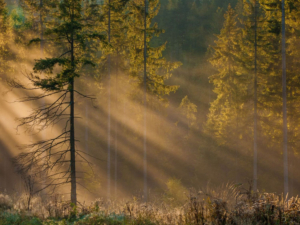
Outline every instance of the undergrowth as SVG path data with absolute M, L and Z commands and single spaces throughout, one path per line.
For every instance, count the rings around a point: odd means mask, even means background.
M 214 190 L 207 188 L 199 191 L 193 190 L 189 190 L 189 194 L 186 194 L 186 199 L 180 206 L 176 200 L 176 204 L 172 204 L 168 201 L 144 203 L 136 199 L 129 201 L 107 201 L 102 199 L 98 199 L 88 206 L 80 204 L 76 206 L 63 201 L 60 197 L 54 196 L 48 201 L 43 200 L 37 197 L 32 203 L 29 211 L 25 208 L 26 203 L 22 203 L 21 199 L 15 200 L 4 194 L 0 194 L 0 225 L 64 225 L 94 225 L 98 224 L 109 225 L 197 225 L 212 224 L 216 225 L 259 224 L 281 225 L 286 224 L 300 224 L 300 200 L 297 196 L 289 198 L 271 193 L 254 193 L 251 188 L 247 190 L 238 185 L 228 184 L 223 186 L 218 190 Z

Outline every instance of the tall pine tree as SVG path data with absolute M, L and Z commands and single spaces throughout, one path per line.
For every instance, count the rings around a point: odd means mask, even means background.
M 51 10 L 53 17 L 49 18 L 48 23 L 52 26 L 48 26 L 45 33 L 47 36 L 47 41 L 52 42 L 52 45 L 55 50 L 57 57 L 36 60 L 33 73 L 27 75 L 35 88 L 42 89 L 45 93 L 24 98 L 22 101 L 29 101 L 42 99 L 51 96 L 58 96 L 54 101 L 36 109 L 31 115 L 22 119 L 20 125 L 24 125 L 39 126 L 40 129 L 44 129 L 51 125 L 55 125 L 60 121 L 65 120 L 65 127 L 63 133 L 54 138 L 38 142 L 29 146 L 32 150 L 22 153 L 17 159 L 23 170 L 36 169 L 36 173 L 46 173 L 49 180 L 44 188 L 55 188 L 64 184 L 70 183 L 71 187 L 71 202 L 77 205 L 77 189 L 78 179 L 76 166 L 77 158 L 81 158 L 85 160 L 84 152 L 75 148 L 76 139 L 75 132 L 75 120 L 76 116 L 75 99 L 76 94 L 84 97 L 91 98 L 77 91 L 75 85 L 75 80 L 82 75 L 82 69 L 86 64 L 94 65 L 92 61 L 84 54 L 89 50 L 87 42 L 93 40 L 98 40 L 98 42 L 106 42 L 106 37 L 102 34 L 95 32 L 92 28 L 95 23 L 88 14 L 83 13 L 83 5 L 84 1 L 78 0 L 64 0 Z M 9 83 L 16 88 L 29 89 L 28 87 L 19 84 L 12 79 Z M 57 173 L 52 173 L 55 166 L 64 171 Z M 40 41 L 40 37 L 31 41 L 36 42 Z M 42 155 L 46 153 L 46 158 Z M 61 53 L 56 52 L 61 51 Z

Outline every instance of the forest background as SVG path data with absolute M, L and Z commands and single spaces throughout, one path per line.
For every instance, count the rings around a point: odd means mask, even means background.
M 253 85 L 254 46 L 253 37 L 253 1 L 223 0 L 208 1 L 202 0 L 161 0 L 159 13 L 153 19 L 164 32 L 151 40 L 151 46 L 159 46 L 167 44 L 162 56 L 172 63 L 181 62 L 181 66 L 175 69 L 166 84 L 180 86 L 176 92 L 168 94 L 165 99 L 151 98 L 151 108 L 148 119 L 148 129 L 149 197 L 170 191 L 175 185 L 179 190 L 208 185 L 215 187 L 228 182 L 247 183 L 253 179 Z M 281 123 L 281 85 L 280 30 L 278 31 L 280 23 L 280 1 L 267 1 L 261 1 L 259 28 L 259 82 L 260 86 L 258 140 L 258 190 L 281 193 L 283 189 L 283 167 Z M 112 170 L 111 175 L 113 196 L 141 196 L 143 187 L 142 116 L 142 107 L 140 103 L 138 87 L 123 72 L 112 78 Z M 83 164 L 81 168 L 89 174 L 82 181 L 89 189 L 93 197 L 106 195 L 107 189 L 107 92 L 107 80 L 104 70 L 99 69 L 99 77 L 93 74 L 80 78 L 79 88 L 97 97 L 96 104 L 97 108 L 84 99 L 78 100 L 78 115 L 83 118 L 77 121 L 77 136 L 81 141 L 79 147 L 100 160 L 90 158 L 94 165 L 95 174 L 90 173 L 89 167 Z M 22 105 L 7 103 L 23 96 L 22 92 L 10 93 L 1 80 L 1 90 L 5 93 L 1 100 L 1 156 L 0 175 L 1 179 L 0 190 L 12 192 L 21 191 L 23 187 L 21 177 L 10 172 L 15 170 L 9 160 L 20 152 L 16 146 L 56 133 L 55 129 L 34 135 L 26 135 L 20 131 L 18 136 L 14 130 L 17 126 L 15 120 L 30 111 L 31 105 Z M 297 106 L 298 90 L 296 50 L 298 45 L 297 28 L 298 15 L 294 9 L 297 5 L 296 1 L 290 1 L 288 18 L 289 70 L 289 148 L 290 194 L 295 195 L 299 186 L 297 163 L 299 159 L 297 148 L 298 144 Z M 7 1 L 9 15 L 12 21 L 16 39 L 20 44 L 26 32 L 23 10 L 16 2 Z M 33 67 L 34 59 L 39 58 L 39 50 L 33 47 L 29 50 L 16 44 L 13 49 L 14 53 L 21 51 L 23 67 L 19 62 L 15 62 L 12 74 L 18 76 Z M 227 77 L 228 61 L 232 63 L 230 73 Z

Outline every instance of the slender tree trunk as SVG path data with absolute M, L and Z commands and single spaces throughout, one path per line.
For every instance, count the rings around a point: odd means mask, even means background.
M 110 55 L 108 55 L 108 146 L 107 165 L 107 197 L 110 198 L 111 186 L 111 83 L 110 64 Z M 111 18 L 110 4 L 110 0 L 108 0 L 108 8 L 109 6 L 108 13 L 108 41 L 110 44 L 110 34 L 111 30 L 110 23 Z
M 282 89 L 283 105 L 283 146 L 284 166 L 284 195 L 286 196 L 289 190 L 288 187 L 288 159 L 287 137 L 287 103 L 286 82 L 286 50 L 285 29 L 285 0 L 282 0 L 282 85 L 283 91 Z
M 146 202 L 148 198 L 147 193 L 148 195 L 148 191 L 147 167 L 147 44 L 147 0 L 145 0 L 144 3 L 144 8 L 145 6 L 144 13 L 144 59 L 144 157 L 143 161 L 144 173 L 144 201 Z
M 114 185 L 114 196 L 117 197 L 117 189 L 118 171 L 118 124 L 119 122 L 117 118 L 118 118 L 116 115 L 115 126 L 115 169 L 114 173 L 115 172 L 114 176 L 115 180 Z M 116 72 L 115 89 L 115 93 L 116 97 L 115 100 L 115 108 L 117 114 L 119 112 L 118 101 L 118 66 L 118 60 L 117 58 L 116 68 Z M 118 57 L 118 52 L 117 55 Z
M 42 12 L 43 4 L 43 0 L 40 0 L 40 24 L 41 28 L 40 39 L 41 39 L 40 43 L 41 57 L 43 57 L 43 47 L 44 49 L 43 43 L 44 45 L 43 40 L 43 23 Z
M 258 160 L 257 141 L 257 4 L 256 0 L 254 2 L 254 19 L 255 23 L 254 27 L 255 31 L 255 39 L 254 43 L 255 47 L 254 62 L 254 147 L 253 145 L 254 150 L 253 169 L 253 189 L 255 193 L 257 190 L 257 164 Z
M 86 119 L 85 126 L 85 149 L 87 153 L 89 150 L 89 142 L 88 144 L 89 138 L 89 120 L 88 122 L 89 115 L 89 111 L 88 102 L 86 102 L 85 109 L 85 118 L 86 116 L 85 121 Z
M 88 101 L 85 101 L 85 151 L 88 152 L 89 152 L 89 106 Z M 87 10 L 88 8 L 89 1 L 85 1 L 84 10 Z M 88 81 L 87 76 L 85 76 L 85 82 L 87 83 Z
M 240 155 L 238 154 L 241 147 L 240 146 L 240 141 L 241 143 L 239 136 L 239 119 L 238 106 L 235 107 L 236 113 L 236 140 L 235 149 L 236 153 L 235 162 L 235 179 L 237 184 L 239 182 L 239 178 L 240 166 L 239 168 Z M 236 91 L 235 96 L 235 102 L 238 102 L 237 95 L 237 90 L 234 91 Z
M 72 78 L 70 82 L 70 105 L 71 109 L 70 118 L 70 143 L 71 149 L 70 147 L 71 157 L 71 202 L 75 204 L 77 203 L 76 186 L 76 176 L 75 157 L 75 137 L 74 110 L 74 78 Z
M 294 142 L 293 140 L 292 144 L 289 144 L 288 147 L 289 171 L 289 195 L 291 196 L 295 196 L 293 195 L 294 193 L 294 168 L 295 156 L 293 150 Z M 291 85 L 290 90 L 288 90 L 287 98 L 287 108 L 292 111 L 290 111 L 290 115 L 287 115 L 287 123 L 291 125 L 290 129 L 288 131 L 288 137 L 293 137 L 294 132 L 293 132 L 295 128 L 294 127 L 292 123 L 294 121 L 293 119 L 293 115 L 292 113 L 294 109 L 293 106 L 293 88 Z M 287 83 L 289 83 L 288 80 Z
M 76 183 L 76 160 L 75 153 L 76 155 L 75 148 L 75 129 L 74 112 L 75 114 L 74 105 L 74 78 L 73 76 L 70 80 L 69 88 L 70 96 L 70 152 L 71 158 L 70 156 L 71 178 L 71 202 L 76 205 L 77 204 Z M 72 33 L 71 38 L 71 64 L 73 71 L 75 66 L 74 49 L 74 38 Z
M 43 7 L 43 0 L 40 0 L 40 30 L 41 28 L 40 33 L 40 46 L 41 58 L 45 57 L 44 56 L 44 45 L 43 38 L 44 34 L 43 27 L 43 17 L 42 13 Z M 46 130 L 43 130 L 41 136 L 42 134 L 42 139 L 45 140 L 47 136 L 47 134 Z M 44 108 L 46 104 L 45 103 L 45 99 L 42 99 L 42 107 Z M 44 177 L 43 180 L 43 184 L 45 187 L 46 183 L 46 177 Z

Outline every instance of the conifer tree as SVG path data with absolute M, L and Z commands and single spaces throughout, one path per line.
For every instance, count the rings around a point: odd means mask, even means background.
M 126 59 L 124 53 L 126 46 L 126 20 L 128 16 L 125 11 L 126 5 L 130 0 L 111 0 L 108 6 L 109 7 L 110 15 L 109 23 L 110 29 L 110 43 L 112 47 L 111 51 L 109 55 L 109 60 L 108 67 L 110 63 L 112 65 L 109 70 L 111 74 L 115 76 L 115 80 L 114 99 L 110 99 L 114 104 L 113 109 L 114 107 L 115 113 L 119 113 L 119 106 L 118 97 L 121 93 L 120 92 L 119 79 L 123 77 L 118 76 L 120 72 L 125 72 L 124 67 L 124 63 L 126 63 Z M 114 192 L 115 198 L 117 195 L 118 171 L 118 136 L 119 122 L 116 118 L 114 121 L 114 148 Z M 112 77 L 110 77 L 109 85 L 110 87 L 112 83 Z
M 126 5 L 130 0 L 110 0 L 105 2 L 100 6 L 101 8 L 100 14 L 97 14 L 98 18 L 102 18 L 100 22 L 95 29 L 99 32 L 103 32 L 108 33 L 109 45 L 100 47 L 101 51 L 94 53 L 92 57 L 98 66 L 95 74 L 100 80 L 107 78 L 107 107 L 108 111 L 107 120 L 108 121 L 107 132 L 107 196 L 111 195 L 112 160 L 112 152 L 114 149 L 115 161 L 115 169 L 114 173 L 115 179 L 115 193 L 117 189 L 116 184 L 117 186 L 117 137 L 118 121 L 112 119 L 112 109 L 117 110 L 117 103 L 116 101 L 117 97 L 113 98 L 112 96 L 118 96 L 119 92 L 117 76 L 118 76 L 119 72 L 126 72 L 125 65 L 128 60 L 125 55 L 125 51 L 127 42 L 126 37 L 127 26 L 126 22 L 130 14 L 126 10 Z M 116 85 L 115 92 L 117 93 L 113 93 L 112 86 L 112 81 L 115 80 Z M 112 127 L 115 127 L 113 135 L 112 131 Z M 114 75 L 116 79 L 112 79 Z M 114 146 L 112 141 L 115 141 Z M 104 75 L 103 71 L 106 71 Z
M 288 120 L 287 115 L 287 108 L 288 104 L 287 93 L 287 81 L 293 78 L 289 75 L 289 79 L 287 79 L 286 60 L 286 37 L 285 6 L 284 1 L 275 1 L 263 0 L 262 3 L 266 15 L 267 21 L 266 27 L 268 31 L 269 45 L 266 47 L 269 59 L 267 64 L 269 69 L 266 73 L 268 75 L 264 77 L 264 93 L 262 103 L 265 109 L 265 114 L 263 126 L 265 135 L 269 136 L 271 141 L 274 143 L 282 144 L 283 148 L 284 173 L 284 194 L 287 194 L 288 190 L 288 141 L 287 137 L 288 131 L 287 124 Z
M 156 47 L 151 47 L 150 42 L 153 36 L 157 36 L 163 31 L 159 29 L 157 24 L 151 25 L 151 22 L 158 12 L 159 8 L 159 0 L 147 1 L 142 1 L 134 0 L 128 3 L 127 9 L 131 14 L 128 20 L 128 27 L 127 36 L 128 40 L 127 51 L 126 55 L 130 58 L 129 65 L 129 75 L 138 82 L 134 85 L 141 85 L 143 88 L 143 98 L 139 97 L 138 98 L 139 92 L 132 93 L 144 106 L 144 129 L 143 133 L 144 165 L 144 200 L 147 201 L 148 186 L 147 177 L 147 110 L 157 104 L 153 101 L 148 101 L 153 97 L 158 98 L 162 103 L 166 102 L 165 96 L 177 90 L 178 86 L 169 86 L 164 83 L 171 75 L 171 71 L 178 67 L 181 63 L 171 63 L 162 57 L 162 52 L 165 50 L 166 44 Z M 143 68 L 139 66 L 143 64 Z
M 290 171 L 289 172 L 290 183 L 289 192 L 291 193 L 293 190 L 294 176 L 293 171 L 295 171 L 295 156 L 298 151 L 299 147 L 299 109 L 299 81 L 300 83 L 299 74 L 299 48 L 295 47 L 299 45 L 300 38 L 297 34 L 299 31 L 299 24 L 300 18 L 297 10 L 300 6 L 299 2 L 295 1 L 290 1 L 289 4 L 286 4 L 286 32 L 286 38 L 287 76 L 287 112 L 288 134 L 288 144 L 289 166 Z M 293 157 L 290 157 L 293 153 Z
M 225 144 L 229 139 L 229 134 L 230 132 L 232 137 L 235 132 L 235 138 L 239 138 L 241 121 L 241 120 L 246 112 L 245 103 L 248 99 L 247 93 L 248 81 L 247 77 L 243 70 L 240 62 L 238 53 L 240 52 L 241 29 L 237 25 L 237 20 L 236 22 L 237 15 L 230 5 L 226 14 L 225 15 L 225 20 L 223 28 L 216 42 L 213 55 L 210 59 L 211 64 L 216 68 L 218 73 L 210 77 L 211 82 L 215 85 L 214 91 L 217 95 L 217 99 L 212 103 L 207 124 L 209 130 L 219 139 L 220 143 Z
M 242 11 L 242 17 L 240 21 L 243 26 L 242 30 L 243 32 L 243 41 L 241 42 L 242 54 L 240 54 L 240 59 L 245 70 L 249 75 L 249 81 L 253 80 L 253 87 L 250 86 L 248 91 L 249 95 L 253 96 L 253 188 L 256 192 L 257 189 L 258 169 L 258 123 L 259 125 L 258 116 L 259 118 L 258 109 L 258 99 L 260 88 L 259 90 L 258 80 L 261 80 L 261 76 L 262 72 L 260 68 L 260 64 L 262 60 L 263 51 L 262 47 L 267 43 L 263 29 L 261 29 L 264 20 L 261 8 L 257 0 L 253 0 L 251 1 L 244 1 Z
M 238 172 L 240 156 L 238 155 L 244 155 L 246 152 L 240 153 L 241 150 L 247 150 L 247 148 L 241 140 L 248 140 L 252 135 L 252 131 L 248 129 L 250 116 L 254 114 L 251 111 L 251 97 L 249 94 L 249 86 L 252 79 L 249 75 L 248 71 L 244 68 L 243 61 L 243 44 L 242 46 L 243 35 L 241 27 L 237 23 L 237 15 L 229 4 L 228 10 L 225 15 L 225 21 L 220 34 L 215 42 L 213 55 L 209 60 L 217 72 L 215 75 L 210 76 L 210 80 L 214 85 L 214 91 L 217 95 L 216 99 L 211 104 L 210 111 L 208 115 L 208 119 L 206 125 L 206 131 L 216 139 L 219 145 L 228 146 L 233 152 L 235 164 L 235 180 L 238 180 Z
M 140 1 L 136 0 L 111 0 L 111 38 L 109 47 L 102 49 L 101 56 L 98 60 L 99 66 L 107 68 L 109 55 L 111 60 L 111 75 L 119 75 L 117 80 L 122 79 L 129 83 L 130 88 L 124 92 L 122 94 L 134 99 L 142 105 L 147 103 L 147 107 L 157 108 L 157 105 L 167 105 L 166 95 L 177 90 L 178 86 L 169 86 L 164 83 L 167 79 L 171 77 L 171 72 L 181 64 L 179 62 L 171 63 L 162 57 L 162 52 L 165 50 L 166 44 L 156 47 L 151 46 L 150 42 L 153 36 L 157 36 L 163 31 L 158 28 L 157 24 L 151 25 L 151 22 L 157 14 L 159 10 L 159 0 L 148 2 L 148 11 L 146 15 L 146 22 L 147 26 L 146 33 L 146 45 L 144 44 L 145 8 L 144 0 Z M 147 85 L 147 98 L 145 103 L 143 98 L 144 84 L 145 72 L 144 68 L 145 46 L 147 51 L 147 77 L 146 81 Z M 104 3 L 103 8 L 106 23 L 102 23 L 98 29 L 102 31 L 107 31 L 107 20 L 108 5 Z M 115 178 L 117 177 L 117 146 L 115 141 Z M 115 132 L 118 128 L 118 121 L 115 121 Z M 113 94 L 118 97 L 118 92 Z M 153 100 L 157 98 L 158 102 Z M 119 87 L 117 90 L 121 92 Z M 114 139 L 117 139 L 115 135 Z M 115 179 L 115 185 L 117 183 Z
M 83 156 L 84 152 L 75 148 L 76 139 L 75 134 L 75 95 L 77 94 L 83 97 L 92 98 L 76 90 L 75 85 L 76 78 L 80 77 L 82 69 L 86 64 L 94 65 L 92 61 L 86 57 L 85 51 L 88 51 L 87 41 L 94 40 L 105 42 L 105 37 L 89 28 L 93 27 L 96 21 L 91 21 L 91 17 L 87 14 L 83 13 L 83 0 L 62 0 L 53 10 L 53 17 L 50 22 L 52 26 L 47 28 L 45 33 L 48 36 L 47 41 L 54 41 L 53 46 L 62 52 L 56 57 L 36 60 L 33 70 L 34 72 L 27 75 L 34 87 L 33 89 L 42 89 L 45 93 L 23 98 L 21 101 L 28 101 L 37 100 L 52 96 L 58 96 L 55 101 L 33 111 L 31 115 L 22 119 L 20 126 L 29 125 L 32 127 L 37 127 L 41 130 L 47 127 L 58 123 L 63 120 L 66 120 L 64 131 L 58 136 L 48 140 L 40 141 L 29 146 L 30 151 L 22 153 L 17 159 L 23 171 L 35 169 L 36 173 L 46 173 L 50 181 L 42 188 L 54 188 L 67 183 L 71 183 L 71 203 L 77 204 L 77 173 L 76 165 L 77 157 L 90 162 Z M 11 79 L 8 83 L 13 87 L 28 90 L 33 90 Z M 51 171 L 56 167 L 64 171 L 55 172 Z M 38 37 L 30 42 L 36 42 L 41 40 Z M 55 72 L 54 67 L 59 67 L 60 72 Z M 44 73 L 45 77 L 39 75 Z M 45 157 L 42 154 L 47 153 Z
M 8 73 L 9 67 L 9 61 L 13 59 L 12 57 L 13 57 L 9 48 L 9 41 L 12 39 L 13 35 L 11 27 L 9 25 L 8 10 L 7 12 L 6 4 L 4 0 L 0 0 L 0 65 L 1 63 L 0 70 L 0 74 L 2 78 L 7 71 Z
M 151 39 L 155 36 L 159 36 L 164 30 L 159 29 L 157 23 L 152 24 L 153 19 L 158 13 L 160 5 L 158 0 L 148 1 L 146 17 L 147 33 L 146 39 L 147 61 L 146 65 L 147 69 L 147 94 L 157 97 L 162 102 L 167 101 L 164 97 L 177 90 L 179 86 L 171 85 L 167 85 L 163 82 L 171 77 L 173 70 L 179 67 L 182 64 L 178 62 L 172 63 L 167 61 L 162 55 L 162 54 L 166 47 L 166 43 L 162 45 L 153 47 L 150 44 Z M 126 57 L 130 59 L 128 63 L 129 74 L 133 80 L 134 79 L 138 81 L 136 86 L 141 84 L 144 88 L 144 76 L 139 76 L 144 73 L 144 67 L 139 66 L 144 64 L 144 12 L 145 14 L 144 8 L 145 6 L 144 1 L 133 0 L 135 1 L 130 1 L 126 8 L 131 15 L 128 19 L 127 24 L 128 28 L 127 33 Z M 134 96 L 141 101 L 139 102 L 144 102 L 142 97 Z M 154 102 L 149 102 L 149 98 L 147 97 L 148 105 Z M 136 91 L 134 95 L 140 95 Z M 151 108 L 151 105 L 147 106 Z
M 53 12 L 53 8 L 60 3 L 56 0 L 20 0 L 20 4 L 25 14 L 26 20 L 28 25 L 30 25 L 31 30 L 36 34 L 32 34 L 35 35 L 39 33 L 40 39 L 40 44 L 41 58 L 42 56 L 43 58 L 45 41 L 43 41 L 44 33 L 44 20 L 48 18 L 48 19 L 52 16 L 51 13 Z M 48 26 L 50 25 L 48 22 Z

